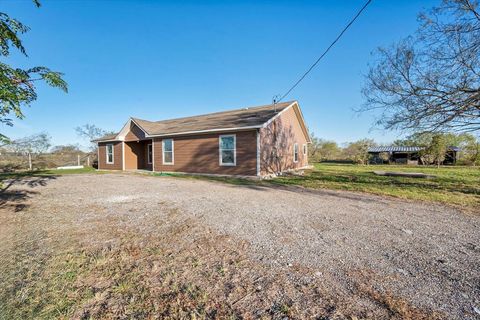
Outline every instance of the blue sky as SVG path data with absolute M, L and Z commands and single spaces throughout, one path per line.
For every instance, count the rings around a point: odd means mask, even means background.
M 155 1 L 55 1 L 43 0 L 41 9 L 35 8 L 31 1 L 2 1 L 2 10 L 32 28 L 23 38 L 29 57 L 14 54 L 6 60 L 9 64 L 24 67 L 42 65 L 64 72 L 69 85 L 69 94 L 42 85 L 38 86 L 38 99 L 25 111 L 26 119 L 15 122 L 14 128 L 2 127 L 1 132 L 13 138 L 20 137 L 44 131 L 50 133 L 53 144 L 87 143 L 77 137 L 74 128 L 89 122 L 108 130 L 119 130 L 130 116 L 152 120 L 159 120 L 270 103 L 274 94 L 283 94 L 313 62 L 363 4 L 364 0 L 284 1 L 212 1 L 201 3 L 191 1 L 182 3 Z M 376 47 L 389 45 L 414 32 L 416 28 L 418 11 L 435 6 L 439 1 L 401 1 L 375 0 L 317 67 L 285 100 L 298 99 L 308 125 L 318 137 L 335 140 L 340 143 L 369 137 L 383 143 L 397 139 L 399 133 L 372 129 L 373 114 L 358 114 L 352 110 L 362 104 L 361 90 L 364 75 L 373 59 L 371 53 Z

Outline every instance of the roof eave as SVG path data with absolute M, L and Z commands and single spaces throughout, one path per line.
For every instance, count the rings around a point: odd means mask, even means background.
M 240 131 L 256 129 L 262 128 L 263 125 L 254 125 L 256 126 L 235 127 L 225 128 L 211 129 L 203 130 L 189 131 L 170 133 L 159 133 L 146 135 L 146 137 L 150 138 L 159 137 L 174 136 L 183 135 L 188 135 L 205 133 L 216 132 Z

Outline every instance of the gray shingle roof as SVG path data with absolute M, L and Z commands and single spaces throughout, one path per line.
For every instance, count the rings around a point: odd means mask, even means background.
M 148 135 L 162 135 L 185 132 L 210 130 L 228 128 L 239 128 L 260 126 L 266 122 L 278 113 L 293 103 L 293 102 L 278 103 L 275 111 L 273 105 L 267 105 L 256 107 L 252 107 L 213 113 L 195 116 L 173 119 L 158 121 L 150 121 L 134 118 L 132 118 L 142 129 L 146 131 Z
M 157 121 L 151 121 L 135 118 L 131 119 L 149 135 L 163 135 L 184 133 L 189 132 L 236 128 L 237 129 L 260 126 L 267 122 L 277 114 L 296 101 L 288 101 L 290 102 L 277 103 L 275 111 L 273 104 L 266 105 L 255 107 L 247 107 L 239 109 L 200 115 L 188 117 Z M 93 141 L 101 141 L 114 139 L 116 135 L 109 135 Z

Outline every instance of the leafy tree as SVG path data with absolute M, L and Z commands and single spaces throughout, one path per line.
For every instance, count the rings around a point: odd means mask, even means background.
M 469 132 L 480 130 L 480 13 L 477 0 L 443 0 L 441 5 L 419 16 L 420 26 L 415 35 L 389 48 L 379 48 L 376 53 L 377 61 L 371 66 L 366 78 L 366 83 L 362 91 L 366 101 L 361 110 L 380 110 L 376 124 L 388 129 L 431 131 L 446 131 Z
M 43 81 L 50 86 L 59 88 L 67 93 L 67 83 L 62 79 L 63 73 L 53 71 L 46 67 L 38 66 L 26 69 L 19 68 L 15 68 L 4 63 L 0 62 L 0 122 L 11 127 L 13 124 L 11 115 L 21 119 L 25 118 L 22 109 L 30 104 L 37 99 L 37 95 L 35 83 L 39 81 Z M 7 13 L 0 12 L 0 56 L 6 57 L 10 55 L 11 48 L 13 47 L 20 51 L 26 57 L 27 53 L 19 36 L 25 33 L 30 29 L 19 21 L 10 17 Z M 9 140 L 5 135 L 0 134 L 0 140 L 4 142 Z M 35 5 L 39 8 L 40 2 L 34 1 Z
M 461 159 L 465 161 L 468 164 L 470 164 L 474 166 L 479 165 L 480 165 L 480 140 L 471 135 L 470 134 L 468 141 L 462 146 L 461 153 Z
M 355 142 L 348 143 L 346 147 L 343 150 L 344 157 L 357 163 L 364 164 L 368 164 L 369 158 L 368 149 L 376 145 L 374 141 L 370 139 L 362 139 Z
M 78 136 L 79 136 L 84 139 L 89 141 L 90 145 L 90 149 L 93 153 L 96 149 L 98 145 L 94 142 L 91 141 L 93 140 L 109 134 L 114 134 L 114 132 L 108 131 L 105 130 L 100 128 L 93 124 L 84 124 L 86 125 L 76 127 L 75 130 Z
M 315 137 L 313 131 L 310 135 L 312 142 L 309 148 L 309 158 L 313 161 L 318 161 L 333 160 L 337 158 L 341 151 L 337 143 L 334 141 L 327 140 Z
M 439 168 L 441 163 L 445 160 L 446 150 L 447 152 L 447 146 L 446 142 L 445 135 L 441 134 L 433 135 L 430 145 L 426 149 L 421 152 L 423 159 L 427 159 L 428 163 L 435 163 Z

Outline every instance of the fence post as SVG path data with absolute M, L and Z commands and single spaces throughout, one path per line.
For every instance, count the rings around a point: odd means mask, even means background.
M 28 153 L 29 169 L 31 172 L 33 169 L 31 155 L 31 154 L 29 151 Z
M 87 159 L 87 167 L 90 167 L 90 156 L 88 156 Z
M 77 155 L 77 165 L 80 166 L 80 155 Z

